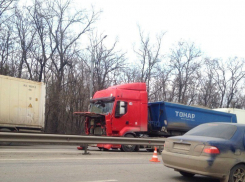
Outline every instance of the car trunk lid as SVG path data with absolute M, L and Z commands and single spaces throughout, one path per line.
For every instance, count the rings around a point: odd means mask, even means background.
M 202 152 L 205 146 L 210 144 L 209 143 L 210 137 L 197 137 L 199 136 L 194 137 L 183 136 L 179 137 L 174 137 L 168 138 L 168 139 L 165 143 L 164 151 L 165 150 L 170 151 L 170 152 L 183 154 L 188 155 L 192 155 L 197 156 L 201 155 Z

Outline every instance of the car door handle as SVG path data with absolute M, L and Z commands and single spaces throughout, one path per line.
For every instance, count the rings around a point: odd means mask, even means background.
M 126 121 L 127 126 L 129 123 L 129 121 Z

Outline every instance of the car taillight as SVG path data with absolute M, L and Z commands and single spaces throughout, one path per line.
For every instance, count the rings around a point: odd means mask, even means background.
M 209 154 L 219 154 L 220 152 L 218 148 L 213 146 L 208 146 L 204 148 L 203 152 Z

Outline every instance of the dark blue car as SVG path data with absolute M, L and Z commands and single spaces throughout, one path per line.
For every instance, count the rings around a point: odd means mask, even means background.
M 172 168 L 179 172 L 184 176 L 188 177 L 192 177 L 196 174 L 204 175 L 220 179 L 220 181 L 231 182 L 245 182 L 245 154 L 244 150 L 245 138 L 245 125 L 233 123 L 209 123 L 200 125 L 191 130 L 182 136 L 171 137 L 166 140 L 164 149 L 162 153 L 162 158 L 165 166 Z

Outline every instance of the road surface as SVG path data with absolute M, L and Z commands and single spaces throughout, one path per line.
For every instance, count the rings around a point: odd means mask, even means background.
M 89 151 L 92 155 L 82 155 L 83 151 L 77 150 L 76 146 L 44 145 L 21 145 L 17 146 L 0 146 L 0 181 L 19 182 L 48 182 L 46 181 L 55 182 L 105 182 L 150 182 L 148 181 L 157 182 L 220 182 L 217 180 L 201 176 L 196 176 L 190 179 L 184 178 L 177 172 L 172 169 L 164 167 L 160 155 L 157 156 L 161 162 L 155 163 L 149 161 L 152 157 L 153 153 L 142 150 L 138 152 L 126 153 L 118 150 L 104 151 L 99 151 L 97 148 L 89 147 Z

